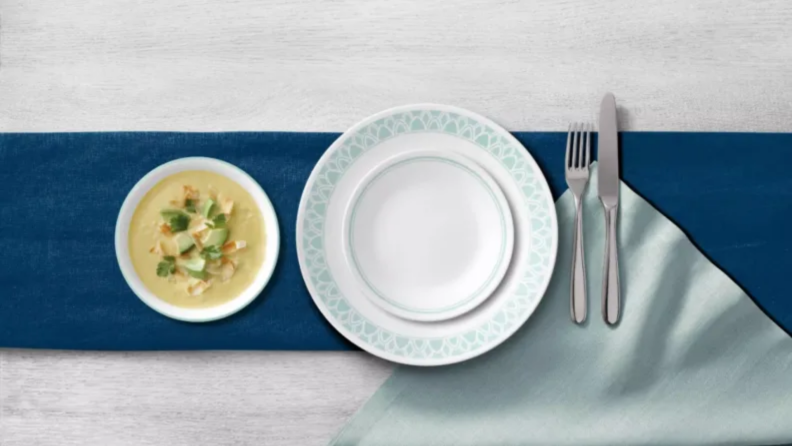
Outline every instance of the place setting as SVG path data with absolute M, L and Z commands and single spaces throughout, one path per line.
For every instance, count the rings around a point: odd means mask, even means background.
M 458 108 L 430 103 L 392 108 L 361 121 L 335 140 L 315 165 L 303 190 L 296 219 L 295 244 L 302 278 L 317 308 L 331 326 L 356 346 L 376 356 L 402 364 L 430 366 L 454 364 L 482 355 L 507 340 L 530 318 L 542 300 L 556 266 L 559 230 L 554 201 L 546 178 L 533 157 L 510 133 L 483 116 Z M 190 157 L 167 162 L 142 177 L 122 204 L 116 226 L 115 245 L 118 264 L 129 287 L 147 306 L 165 316 L 188 322 L 208 322 L 230 316 L 253 302 L 265 288 L 275 269 L 281 244 L 278 219 L 268 195 L 252 177 L 232 164 L 208 157 Z M 618 210 L 619 165 L 615 98 L 609 94 L 604 97 L 600 114 L 600 165 L 599 188 L 607 223 L 602 312 L 606 324 L 616 325 L 621 315 L 616 229 Z M 577 204 L 574 257 L 571 266 L 570 309 L 573 322 L 585 323 L 588 303 L 583 242 L 582 196 L 587 186 L 592 155 L 592 126 L 577 123 L 570 128 L 564 160 L 566 178 Z
M 11 170 L 0 171 L 7 181 L 28 171 L 20 189 L 20 203 L 46 202 L 56 219 L 40 219 L 31 206 L 13 206 L 18 219 L 32 223 L 17 229 L 31 249 L 9 251 L 9 269 L 2 273 L 14 293 L 0 302 L 0 343 L 3 347 L 121 351 L 222 350 L 358 350 L 400 366 L 338 433 L 332 444 L 388 444 L 395 432 L 407 444 L 522 444 L 528 434 L 533 444 L 635 443 L 668 426 L 678 426 L 669 443 L 716 442 L 756 427 L 760 439 L 785 438 L 789 410 L 767 413 L 766 407 L 782 407 L 786 393 L 767 391 L 790 385 L 789 362 L 792 351 L 783 305 L 747 293 L 784 288 L 749 261 L 757 252 L 779 254 L 765 219 L 750 220 L 750 231 L 732 218 L 705 220 L 710 215 L 787 212 L 757 198 L 762 186 L 731 192 L 730 185 L 761 183 L 789 161 L 785 139 L 620 132 L 618 99 L 609 93 L 600 98 L 595 120 L 565 124 L 566 132 L 510 132 L 475 111 L 430 103 L 399 106 L 374 114 L 340 134 L 236 133 L 192 134 L 102 134 L 0 135 Z M 43 201 L 47 192 L 27 184 L 77 184 L 54 200 Z M 764 159 L 740 164 L 745 145 L 764 144 Z M 736 407 L 764 413 L 762 419 L 721 422 L 741 417 Z M 680 417 L 695 419 L 697 428 L 687 428 Z M 717 169 L 729 171 L 733 179 L 718 179 Z M 761 242 L 734 242 L 747 234 Z M 694 146 L 704 154 L 688 155 Z
M 792 90 L 785 88 L 792 73 L 792 2 L 477 1 L 457 2 L 190 1 L 75 2 L 30 0 L 4 2 L 0 27 L 0 338 L 0 446 L 549 446 L 792 446 L 792 230 Z

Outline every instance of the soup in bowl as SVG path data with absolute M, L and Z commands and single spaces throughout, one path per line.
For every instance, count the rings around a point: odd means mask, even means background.
M 278 223 L 270 201 L 262 189 L 250 176 L 231 164 L 210 158 L 185 158 L 164 164 L 150 172 L 133 188 L 122 206 L 116 228 L 116 253 L 122 273 L 135 294 L 151 308 L 169 317 L 190 322 L 205 322 L 225 317 L 242 309 L 259 295 L 272 275 L 277 258 L 280 244 Z

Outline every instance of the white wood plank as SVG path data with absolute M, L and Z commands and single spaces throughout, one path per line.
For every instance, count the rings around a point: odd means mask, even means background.
M 0 350 L 0 446 L 94 446 L 297 445 L 324 445 L 390 373 L 391 365 L 361 353 L 344 352 L 310 353 L 282 352 L 183 352 L 127 353 L 9 350 Z
M 629 0 L 488 0 L 433 2 L 418 0 L 227 0 L 5 0 L 2 5 L 2 42 L 0 46 L 0 131 L 144 130 L 289 130 L 340 131 L 371 113 L 399 104 L 418 102 L 449 103 L 482 112 L 513 130 L 564 129 L 570 120 L 592 119 L 601 94 L 611 89 L 629 113 L 625 128 L 647 130 L 787 130 L 792 117 L 792 44 L 792 8 L 787 0 L 660 0 L 646 3 Z

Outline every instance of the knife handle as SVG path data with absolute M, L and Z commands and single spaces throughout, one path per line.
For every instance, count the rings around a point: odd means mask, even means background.
M 605 246 L 602 297 L 602 311 L 605 322 L 609 325 L 613 326 L 619 322 L 621 311 L 617 238 L 618 205 L 605 209 L 606 237 L 606 241 Z

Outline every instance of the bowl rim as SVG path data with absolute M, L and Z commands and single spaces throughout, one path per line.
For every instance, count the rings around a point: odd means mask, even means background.
M 236 313 L 246 307 L 260 295 L 271 278 L 277 263 L 280 247 L 280 231 L 276 214 L 269 198 L 259 184 L 247 173 L 230 163 L 218 159 L 206 157 L 186 157 L 167 162 L 151 170 L 136 183 L 125 198 L 118 215 L 115 231 L 115 248 L 118 264 L 125 281 L 139 299 L 150 308 L 167 317 L 187 322 L 209 322 L 224 318 Z M 259 207 L 266 230 L 265 256 L 264 261 L 252 283 L 236 297 L 220 305 L 206 308 L 183 308 L 164 301 L 148 290 L 134 268 L 129 249 L 129 231 L 132 218 L 140 202 L 151 189 L 166 178 L 177 173 L 196 170 L 212 172 L 224 176 L 246 190 L 251 196 Z

